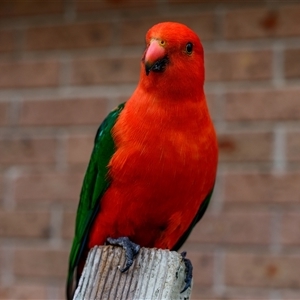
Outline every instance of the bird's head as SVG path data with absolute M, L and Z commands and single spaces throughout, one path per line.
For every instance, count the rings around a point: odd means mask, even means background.
M 197 35 L 193 31 L 183 24 L 171 22 L 165 22 L 154 25 L 146 34 L 146 48 L 142 59 L 141 80 L 145 87 L 151 89 L 163 89 L 169 93 L 173 91 L 175 94 L 187 92 L 193 90 L 203 90 L 204 78 L 204 72 L 203 49 L 202 45 Z

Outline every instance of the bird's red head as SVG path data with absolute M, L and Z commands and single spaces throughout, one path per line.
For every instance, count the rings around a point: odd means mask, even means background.
M 165 22 L 154 25 L 146 34 L 146 49 L 143 56 L 142 61 L 141 78 L 140 83 L 147 89 L 154 89 L 167 92 L 168 95 L 173 94 L 182 97 L 184 93 L 191 93 L 191 90 L 195 92 L 203 91 L 204 77 L 204 70 L 203 47 L 196 33 L 183 24 L 171 22 Z

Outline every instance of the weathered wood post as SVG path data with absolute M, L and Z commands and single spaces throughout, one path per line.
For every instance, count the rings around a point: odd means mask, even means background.
M 89 254 L 78 286 L 74 295 L 73 300 L 84 300 L 99 299 L 103 300 L 114 299 L 119 299 L 146 300 L 150 299 L 177 300 L 177 299 L 186 300 L 190 298 L 191 289 L 189 287 L 184 293 L 180 293 L 184 286 L 185 274 L 185 265 L 181 256 L 179 253 L 172 251 L 157 249 L 141 248 L 131 268 L 126 273 L 121 273 L 119 268 L 124 266 L 125 260 L 125 254 L 122 248 L 111 246 L 100 246 L 92 248 Z

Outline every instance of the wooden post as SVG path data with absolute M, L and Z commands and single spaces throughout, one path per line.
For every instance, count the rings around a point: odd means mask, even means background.
M 82 300 L 99 299 L 103 300 L 114 299 L 124 300 L 130 299 L 134 300 L 155 299 L 172 300 L 176 299 L 187 300 L 190 298 L 191 288 L 187 289 L 184 293 L 180 293 L 184 285 L 185 273 L 185 265 L 180 254 L 176 252 L 167 250 L 155 249 L 141 248 L 139 253 L 135 259 L 134 263 L 128 271 L 124 273 L 120 272 L 119 268 L 124 266 L 125 260 L 125 254 L 123 249 L 119 247 L 109 246 L 99 246 L 91 249 L 88 256 L 79 284 L 75 292 L 73 300 Z

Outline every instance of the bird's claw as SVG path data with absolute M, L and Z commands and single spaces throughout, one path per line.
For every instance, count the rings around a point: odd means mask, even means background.
M 112 245 L 114 245 L 122 247 L 125 251 L 126 260 L 125 267 L 119 271 L 123 272 L 122 273 L 126 272 L 132 265 L 135 257 L 138 253 L 140 249 L 140 246 L 130 241 L 128 237 L 122 237 L 114 239 L 112 238 L 107 238 L 107 242 Z
M 193 275 L 192 276 L 193 271 L 193 267 L 191 262 L 190 260 L 186 258 L 186 252 L 182 252 L 181 255 L 185 264 L 185 274 L 186 272 L 185 281 L 185 285 L 183 289 L 182 288 L 181 293 L 185 292 L 188 288 L 190 288 L 192 283 L 192 279 Z

